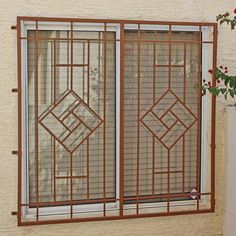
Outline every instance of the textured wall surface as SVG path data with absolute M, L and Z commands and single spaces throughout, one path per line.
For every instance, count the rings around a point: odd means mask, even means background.
M 235 171 L 236 167 L 236 160 L 235 155 L 234 146 L 236 139 L 236 135 L 234 131 L 236 127 L 235 121 L 236 119 L 236 113 L 234 108 L 229 106 L 226 110 L 225 121 L 225 128 L 226 132 L 225 139 L 226 144 L 225 146 L 226 164 L 225 168 L 226 172 L 226 186 L 225 206 L 224 208 L 225 212 L 224 219 L 224 232 L 226 236 L 234 236 L 236 231 L 236 223 L 235 225 L 236 219 L 236 187 L 235 183 L 236 173 Z
M 63 17 L 96 18 L 136 19 L 155 20 L 182 21 L 204 21 L 214 22 L 216 14 L 235 8 L 235 0 L 222 1 L 218 0 L 172 0 L 168 1 L 158 0 L 71 0 L 64 1 L 46 0 L 0 0 L 1 5 L 0 12 L 0 53 L 1 57 L 0 70 L 0 156 L 1 160 L 0 171 L 0 236 L 23 235 L 57 235 L 106 236 L 111 235 L 115 236 L 152 235 L 164 236 L 197 235 L 201 236 L 216 235 L 223 235 L 223 216 L 224 184 L 225 178 L 223 149 L 224 145 L 223 128 L 223 106 L 219 105 L 217 109 L 217 121 L 216 176 L 216 212 L 209 214 L 182 216 L 166 217 L 113 221 L 51 225 L 24 227 L 17 227 L 16 216 L 11 216 L 11 211 L 17 210 L 17 156 L 12 156 L 11 151 L 17 148 L 17 94 L 11 93 L 11 89 L 17 86 L 16 46 L 16 32 L 10 29 L 11 25 L 16 25 L 16 16 L 20 15 L 31 16 L 48 16 Z M 219 52 L 218 63 L 224 63 L 228 65 L 230 71 L 234 72 L 233 67 L 236 50 L 233 50 L 233 44 L 236 40 L 236 33 L 232 33 L 227 26 L 219 27 Z

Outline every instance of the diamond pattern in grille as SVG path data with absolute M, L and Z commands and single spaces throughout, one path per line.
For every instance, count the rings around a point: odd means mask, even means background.
M 70 91 L 65 95 L 61 98 L 51 107 L 43 114 L 39 120 L 39 123 L 60 143 L 68 152 L 73 153 L 102 123 L 102 119 L 81 99 L 72 91 Z
M 171 149 L 178 141 L 183 135 L 185 133 L 193 126 L 197 119 L 196 117 L 190 110 L 172 91 L 168 91 L 168 92 L 150 108 L 141 119 L 141 122 L 148 131 L 164 146 L 168 149 Z

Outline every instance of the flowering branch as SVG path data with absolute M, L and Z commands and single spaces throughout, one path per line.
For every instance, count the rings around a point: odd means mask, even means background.
M 207 91 L 216 96 L 217 96 L 220 94 L 224 95 L 224 98 L 227 100 L 229 94 L 233 99 L 236 95 L 236 76 L 231 76 L 227 75 L 228 71 L 227 67 L 224 68 L 224 72 L 222 66 L 219 67 L 221 68 L 217 68 L 215 72 L 214 72 L 211 70 L 208 71 L 210 74 L 215 73 L 216 82 L 217 82 L 215 86 L 214 87 L 210 81 L 206 82 L 207 81 L 203 80 L 204 84 L 202 86 L 202 95 L 205 95 Z
M 204 95 L 208 92 L 216 96 L 222 94 L 227 101 L 228 95 L 230 95 L 233 99 L 236 95 L 236 76 L 229 76 L 228 73 L 228 69 L 227 67 L 223 68 L 223 66 L 221 66 L 214 71 L 211 70 L 207 71 L 211 74 L 213 74 L 214 73 L 217 84 L 213 86 L 211 82 L 210 81 L 206 82 L 207 81 L 203 80 L 203 84 L 201 88 L 202 90 L 202 95 Z M 231 25 L 231 29 L 233 30 L 236 28 L 236 9 L 234 9 L 234 12 L 235 16 L 231 19 L 230 16 L 229 11 L 224 14 L 219 14 L 216 19 L 219 23 L 220 21 L 220 25 L 226 22 L 226 23 Z
M 231 29 L 234 30 L 236 26 L 236 15 L 232 18 L 230 18 L 230 16 L 229 12 L 224 13 L 226 14 L 219 14 L 216 18 L 217 22 L 221 23 L 220 24 L 220 25 L 226 22 L 226 23 L 231 25 Z M 234 9 L 234 14 L 236 14 L 236 9 Z

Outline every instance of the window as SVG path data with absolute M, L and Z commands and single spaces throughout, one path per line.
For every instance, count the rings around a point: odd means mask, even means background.
M 18 220 L 19 225 L 41 224 L 51 222 L 65 222 L 110 219 L 131 218 L 137 217 L 210 212 L 214 210 L 214 150 L 215 98 L 210 96 L 202 97 L 200 89 L 195 90 L 195 85 L 201 86 L 203 79 L 211 79 L 207 72 L 209 68 L 215 68 L 216 48 L 216 25 L 203 23 L 180 23 L 133 21 L 63 19 L 19 17 L 17 27 L 18 31 L 19 113 L 19 175 Z

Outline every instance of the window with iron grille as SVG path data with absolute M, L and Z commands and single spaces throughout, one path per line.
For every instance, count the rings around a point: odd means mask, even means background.
M 215 79 L 209 77 L 207 70 L 216 66 L 216 23 L 185 23 L 134 21 L 66 19 L 18 17 L 17 25 L 18 39 L 19 144 L 19 164 L 18 225 L 113 219 L 210 212 L 214 210 L 214 157 L 215 97 L 201 96 L 201 86 L 203 79 Z M 196 83 L 199 89 L 195 91 Z

